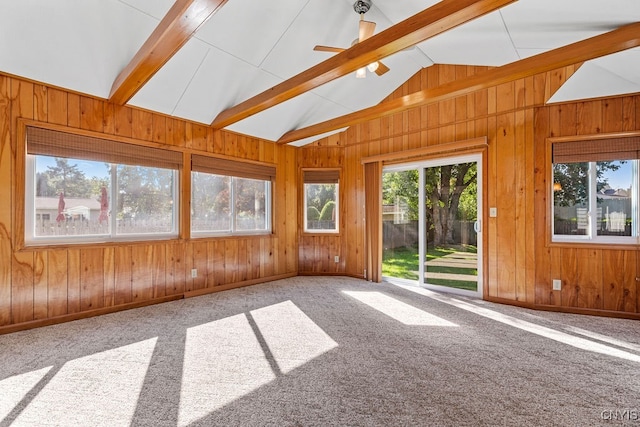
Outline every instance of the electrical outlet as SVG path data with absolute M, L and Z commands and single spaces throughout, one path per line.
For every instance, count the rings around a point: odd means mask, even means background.
M 191 277 L 193 278 L 197 278 L 197 268 L 196 270 L 195 268 L 191 270 Z
M 334 255 L 334 261 L 335 263 L 339 263 L 340 262 L 340 258 L 337 254 L 335 257 Z
M 552 283 L 552 289 L 557 291 L 561 290 L 561 287 L 562 283 L 560 279 L 554 279 Z

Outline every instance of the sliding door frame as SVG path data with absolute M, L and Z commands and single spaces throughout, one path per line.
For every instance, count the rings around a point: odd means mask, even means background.
M 478 279 L 482 284 L 474 294 L 468 291 L 452 292 L 476 296 L 487 299 L 488 295 L 487 276 L 488 267 L 487 252 L 488 209 L 487 198 L 488 146 L 486 136 L 472 139 L 430 146 L 417 149 L 379 155 L 363 158 L 361 163 L 365 166 L 370 163 L 379 162 L 382 166 L 376 181 L 381 182 L 383 170 L 406 170 L 411 169 L 411 165 L 428 164 L 452 164 L 448 159 L 460 159 L 471 158 L 478 163 L 478 190 L 481 194 L 478 201 L 478 218 L 481 229 L 478 245 L 479 256 L 482 260 L 478 264 Z M 369 247 L 369 252 L 378 254 L 377 258 L 381 269 L 382 251 L 381 236 L 377 237 L 378 247 Z M 370 217 L 368 208 L 365 211 L 366 222 L 379 221 L 381 227 L 381 206 L 378 206 L 376 217 Z M 424 250 L 423 243 L 421 243 L 420 255 L 420 283 L 424 283 L 424 266 L 422 262 L 424 258 Z M 421 200 L 424 200 L 424 172 L 420 172 L 419 189 Z M 420 235 L 424 237 L 424 221 L 420 221 L 421 223 L 419 231 Z M 424 215 L 424 205 L 420 202 L 421 219 Z M 365 252 L 365 265 L 371 260 Z M 450 292 L 450 288 L 440 286 L 436 289 L 445 289 Z

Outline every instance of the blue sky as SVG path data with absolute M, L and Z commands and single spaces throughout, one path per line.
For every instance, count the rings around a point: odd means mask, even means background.
M 88 161 L 84 160 L 69 159 L 69 163 L 72 165 L 77 165 L 80 170 L 84 173 L 86 178 L 90 178 L 94 177 L 103 178 L 108 177 L 108 170 L 106 164 L 103 162 Z M 36 156 L 36 172 L 42 172 L 46 171 L 48 166 L 55 166 L 56 162 L 54 157 L 42 156 Z
M 620 168 L 614 172 L 609 172 L 605 174 L 609 176 L 608 177 L 609 186 L 614 189 L 629 189 L 632 181 L 632 161 L 628 161 L 623 163 L 619 164 Z

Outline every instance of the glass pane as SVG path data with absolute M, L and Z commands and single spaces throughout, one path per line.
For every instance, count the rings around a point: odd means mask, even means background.
M 473 291 L 478 290 L 478 260 L 477 249 L 478 239 L 475 224 L 477 220 L 478 200 L 477 177 L 477 162 L 470 162 L 425 168 L 425 175 L 426 254 L 425 265 L 425 283 Z
M 336 203 L 338 191 L 338 184 L 305 184 L 306 226 L 306 231 L 337 231 L 337 216 Z
M 419 276 L 419 237 L 418 233 L 419 213 L 419 170 L 409 170 L 407 171 L 384 172 L 382 176 L 383 206 L 382 205 L 383 247 L 382 274 L 384 276 L 417 280 Z
M 139 166 L 117 165 L 117 198 L 116 215 L 117 223 L 116 234 L 169 233 L 173 232 L 174 170 Z
M 235 197 L 235 217 L 236 231 L 263 231 L 268 229 L 266 210 L 267 181 L 241 178 L 234 178 L 235 186 L 234 199 Z
M 581 163 L 553 164 L 554 179 L 553 186 L 553 195 L 554 207 L 553 211 L 554 221 L 554 235 L 565 235 L 570 236 L 583 235 L 587 235 L 589 226 L 588 215 L 589 197 L 588 199 L 589 187 L 589 180 L 588 175 L 589 167 L 589 163 L 585 162 Z
M 227 176 L 210 174 L 198 172 L 192 172 L 192 194 L 191 217 L 191 230 L 196 231 L 225 232 L 231 231 L 231 221 L 230 217 L 231 211 L 230 188 L 231 178 Z
M 111 193 L 109 168 L 107 164 L 100 162 L 36 155 L 35 160 L 35 228 L 34 237 L 51 236 L 100 235 L 109 233 L 110 202 L 109 197 Z
M 631 189 L 633 180 L 632 177 L 632 161 L 610 161 L 596 163 L 597 175 L 597 192 L 596 196 L 597 204 L 597 221 L 596 225 L 597 235 L 618 236 L 631 236 L 631 220 L 632 216 Z

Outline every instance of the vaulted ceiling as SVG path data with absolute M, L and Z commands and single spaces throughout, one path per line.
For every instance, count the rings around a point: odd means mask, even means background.
M 129 76 L 128 87 L 134 89 L 123 103 L 209 125 L 223 122 L 225 129 L 273 141 L 279 140 L 284 134 L 376 105 L 416 72 L 435 63 L 502 66 L 640 21 L 640 0 L 494 0 L 484 0 L 484 8 L 474 8 L 474 0 L 457 0 L 470 5 L 467 16 L 448 19 L 445 24 L 456 27 L 439 33 L 440 21 L 430 27 L 435 35 L 421 34 L 423 41 L 408 49 L 398 45 L 405 42 L 388 32 L 387 43 L 376 49 L 374 37 L 342 54 L 345 63 L 360 51 L 380 57 L 391 70 L 382 76 L 370 73 L 362 80 L 342 68 L 338 74 L 329 64 L 315 75 L 307 70 L 321 67 L 336 54 L 312 50 L 316 44 L 348 48 L 358 36 L 358 15 L 353 8 L 353 0 L 177 0 L 25 0 L 0 2 L 0 72 L 18 76 L 105 99 L 113 98 L 112 90 L 139 55 L 146 61 L 135 71 L 148 72 L 149 80 Z M 633 48 L 588 61 L 550 98 L 552 102 L 640 92 L 640 48 Z M 376 0 L 363 18 L 376 23 L 376 35 L 429 8 L 457 3 L 449 0 Z M 294 97 L 273 98 L 253 114 L 231 115 L 246 103 L 296 79 L 311 82 L 294 86 Z M 317 134 L 294 141 L 293 145 L 303 145 L 319 138 Z M 171 18 L 181 4 L 190 6 L 188 13 Z M 163 33 L 155 29 L 168 22 L 174 26 Z M 319 86 L 315 79 L 319 76 L 326 80 L 345 74 Z M 152 62 L 161 55 L 157 73 Z M 161 43 L 151 47 L 147 39 Z M 481 16 L 469 21 L 474 12 Z M 176 34 L 186 40 L 176 42 Z M 221 118 L 236 117 L 224 123 Z

